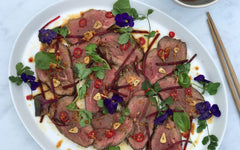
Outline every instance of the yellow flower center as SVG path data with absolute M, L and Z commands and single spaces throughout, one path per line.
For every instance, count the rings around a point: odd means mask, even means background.
M 112 100 L 113 104 L 115 101 L 116 100 Z
M 126 20 L 124 21 L 127 23 L 130 21 Z
M 48 32 L 47 34 L 46 32 L 46 36 L 49 36 Z

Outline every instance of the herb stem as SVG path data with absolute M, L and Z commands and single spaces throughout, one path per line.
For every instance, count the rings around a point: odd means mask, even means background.
M 194 83 L 191 84 L 194 85 L 199 88 L 204 90 L 202 87 Z

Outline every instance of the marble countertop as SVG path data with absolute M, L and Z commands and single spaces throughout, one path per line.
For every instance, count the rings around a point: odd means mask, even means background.
M 0 44 L 2 47 L 0 53 L 0 62 L 2 65 L 3 71 L 0 72 L 0 98 L 1 104 L 0 111 L 2 115 L 0 117 L 0 131 L 1 129 L 0 141 L 2 149 L 14 150 L 14 149 L 37 150 L 41 148 L 34 140 L 24 127 L 17 114 L 13 105 L 10 94 L 8 82 L 8 66 L 10 54 L 15 40 L 25 24 L 29 22 L 38 12 L 47 6 L 56 2 L 56 0 L 10 0 L 2 1 L 0 7 Z M 239 13 L 240 5 L 240 1 L 234 0 L 219 0 L 219 2 L 209 7 L 196 9 L 183 7 L 170 0 L 139 0 L 157 8 L 174 18 L 189 29 L 200 40 L 210 53 L 214 59 L 218 68 L 221 72 L 222 77 L 225 79 L 222 68 L 215 49 L 207 24 L 206 19 L 207 19 L 206 12 L 210 12 L 219 31 L 228 53 L 238 78 L 240 79 L 240 60 L 238 55 L 240 39 L 239 37 L 240 33 L 239 25 L 240 27 L 240 17 Z M 219 150 L 234 149 L 239 148 L 240 130 L 240 117 L 236 108 L 228 86 L 226 86 L 229 100 L 228 124 L 224 138 L 220 146 Z M 227 85 L 226 80 L 224 85 Z

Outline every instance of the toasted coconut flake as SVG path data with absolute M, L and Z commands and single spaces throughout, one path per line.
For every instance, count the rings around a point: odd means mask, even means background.
M 93 28 L 96 29 L 98 29 L 102 27 L 102 24 L 98 19 L 94 24 Z
M 163 133 L 160 139 L 160 143 L 166 143 L 167 141 L 165 133 Z
M 74 133 L 78 133 L 78 128 L 76 127 L 72 128 L 67 132 Z

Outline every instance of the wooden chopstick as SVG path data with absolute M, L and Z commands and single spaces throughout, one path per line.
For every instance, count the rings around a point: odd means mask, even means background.
M 231 91 L 237 108 L 240 114 L 240 103 L 238 97 L 239 95 L 240 97 L 240 88 L 238 80 L 232 66 L 227 54 L 224 46 L 216 28 L 212 19 L 209 13 L 210 12 L 207 12 L 208 18 L 208 23 L 211 33 L 219 58 L 224 71 L 224 73 L 226 77 L 228 83 Z M 231 80 L 230 74 L 229 76 L 229 72 L 230 71 L 231 76 L 232 76 L 232 78 Z M 232 80 L 233 79 L 234 85 L 235 83 L 235 89 L 234 86 L 232 82 Z M 225 57 L 227 64 L 226 66 L 226 64 L 224 58 Z M 236 89 L 238 93 L 238 96 L 235 90 L 236 87 Z M 227 65 L 228 65 L 229 69 L 228 71 Z M 223 51 L 223 55 L 222 53 Z

